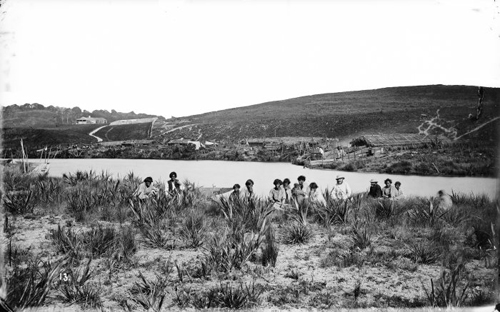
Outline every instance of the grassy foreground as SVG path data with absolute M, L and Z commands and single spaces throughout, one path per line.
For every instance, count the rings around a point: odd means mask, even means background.
M 161 311 L 210 308 L 253 309 L 279 309 L 312 308 L 320 309 L 413 308 L 427 312 L 433 307 L 459 306 L 463 307 L 491 305 L 495 302 L 495 269 L 498 263 L 494 251 L 491 223 L 498 203 L 484 196 L 453 194 L 454 208 L 446 213 L 432 208 L 433 198 L 412 197 L 397 202 L 370 200 L 358 195 L 348 202 L 335 201 L 328 197 L 326 205 L 308 205 L 276 211 L 263 200 L 231 204 L 223 199 L 211 199 L 204 196 L 198 187 L 186 181 L 184 195 L 175 199 L 164 197 L 141 202 L 129 196 L 142 180 L 130 173 L 125 179 L 117 180 L 104 173 L 78 172 L 58 178 L 32 178 L 21 175 L 13 169 L 4 171 L 5 251 L 9 304 L 20 309 L 41 307 L 40 311 L 93 309 L 138 311 L 142 310 Z M 163 191 L 165 184 L 157 183 Z

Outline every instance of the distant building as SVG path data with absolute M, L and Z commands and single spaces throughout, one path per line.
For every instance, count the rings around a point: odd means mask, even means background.
M 97 117 L 95 118 L 90 116 L 88 117 L 82 117 L 78 119 L 77 119 L 76 123 L 79 124 L 107 124 L 107 120 L 104 118 Z

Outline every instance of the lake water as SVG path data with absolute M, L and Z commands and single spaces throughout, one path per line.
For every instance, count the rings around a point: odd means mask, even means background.
M 83 171 L 93 170 L 100 174 L 104 170 L 116 178 L 125 177 L 129 172 L 133 172 L 137 176 L 143 178 L 150 176 L 156 181 L 167 181 L 170 172 L 175 171 L 181 181 L 188 180 L 195 183 L 199 186 L 212 187 L 232 187 L 236 182 L 243 187 L 246 180 L 251 179 L 255 182 L 254 191 L 261 196 L 266 195 L 273 186 L 274 179 L 278 178 L 282 180 L 287 177 L 295 184 L 299 175 L 304 175 L 307 183 L 316 182 L 321 189 L 327 188 L 331 189 L 335 183 L 336 174 L 342 174 L 354 193 L 366 191 L 370 184 L 370 179 L 378 179 L 380 186 L 386 178 L 391 178 L 393 182 L 400 181 L 405 195 L 434 196 L 440 188 L 451 194 L 452 191 L 469 194 L 486 194 L 491 198 L 495 198 L 498 187 L 498 181 L 494 178 L 452 177 L 433 177 L 394 175 L 385 174 L 344 172 L 332 170 L 317 170 L 309 169 L 287 163 L 234 162 L 226 161 L 192 161 L 170 160 L 130 159 L 52 159 L 50 163 L 50 176 L 60 177 L 65 173 L 73 173 L 78 170 Z

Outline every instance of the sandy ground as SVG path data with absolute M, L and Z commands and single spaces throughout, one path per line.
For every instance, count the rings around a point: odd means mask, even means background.
M 350 237 L 338 231 L 331 233 L 313 223 L 314 236 L 307 245 L 279 245 L 279 253 L 276 267 L 263 267 L 258 263 L 248 263 L 241 272 L 234 272 L 232 276 L 249 282 L 254 281 L 266 288 L 261 297 L 261 304 L 257 310 L 264 311 L 290 311 L 307 308 L 314 304 L 318 308 L 327 308 L 317 303 L 324 296 L 329 296 L 334 304 L 329 308 L 338 311 L 348 311 L 347 309 L 336 309 L 335 306 L 354 301 L 353 291 L 359 282 L 361 291 L 357 301 L 361 306 L 381 305 L 380 300 L 384 301 L 391 297 L 398 297 L 409 302 L 416 300 L 425 301 L 424 285 L 429 286 L 431 278 L 436 279 L 441 271 L 440 265 L 413 265 L 409 259 L 400 257 L 392 261 L 390 265 L 380 263 L 342 268 L 333 265 L 321 268 L 322 261 L 332 251 L 342 252 L 352 243 Z M 92 266 L 95 270 L 92 280 L 102 286 L 103 311 L 121 311 L 120 307 L 114 298 L 126 297 L 134 282 L 139 281 L 138 275 L 141 271 L 146 278 L 154 279 L 155 274 L 168 261 L 175 261 L 185 268 L 196 265 L 203 256 L 203 249 L 183 248 L 179 250 L 167 250 L 151 248 L 141 243 L 137 252 L 133 257 L 133 265 L 117 268 L 110 272 L 106 263 L 107 259 L 97 259 L 92 261 Z M 14 226 L 13 245 L 28 249 L 35 254 L 43 252 L 50 258 L 58 258 L 55 249 L 47 235 L 59 225 L 64 226 L 71 224 L 71 218 L 64 216 L 44 216 L 33 218 L 18 217 L 11 221 Z M 483 281 L 494 278 L 494 268 L 486 268 L 483 261 L 474 260 L 466 266 L 473 274 L 472 287 L 479 287 Z M 372 244 L 375 252 L 383 253 L 393 249 L 403 253 L 405 246 L 380 235 L 375 237 Z M 183 286 L 202 290 L 220 283 L 216 277 L 210 280 L 186 278 Z M 58 305 L 25 311 L 80 311 L 79 306 L 64 306 Z M 349 311 L 443 311 L 443 309 L 357 309 Z M 170 288 L 163 311 L 179 310 L 172 302 L 176 292 Z M 177 271 L 174 269 L 170 280 L 178 281 Z M 475 311 L 493 311 L 493 307 L 484 307 Z M 293 292 L 298 292 L 299 297 L 294 298 Z M 464 308 L 453 311 L 471 311 Z M 302 291 L 305 284 L 307 289 Z

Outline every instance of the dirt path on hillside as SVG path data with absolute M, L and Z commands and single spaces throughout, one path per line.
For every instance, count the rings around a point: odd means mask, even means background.
M 97 139 L 98 142 L 102 142 L 104 140 L 102 139 L 101 138 L 94 135 L 96 133 L 100 130 L 106 127 L 107 126 L 103 126 L 101 127 L 100 127 L 96 129 L 89 133 L 89 135 Z

